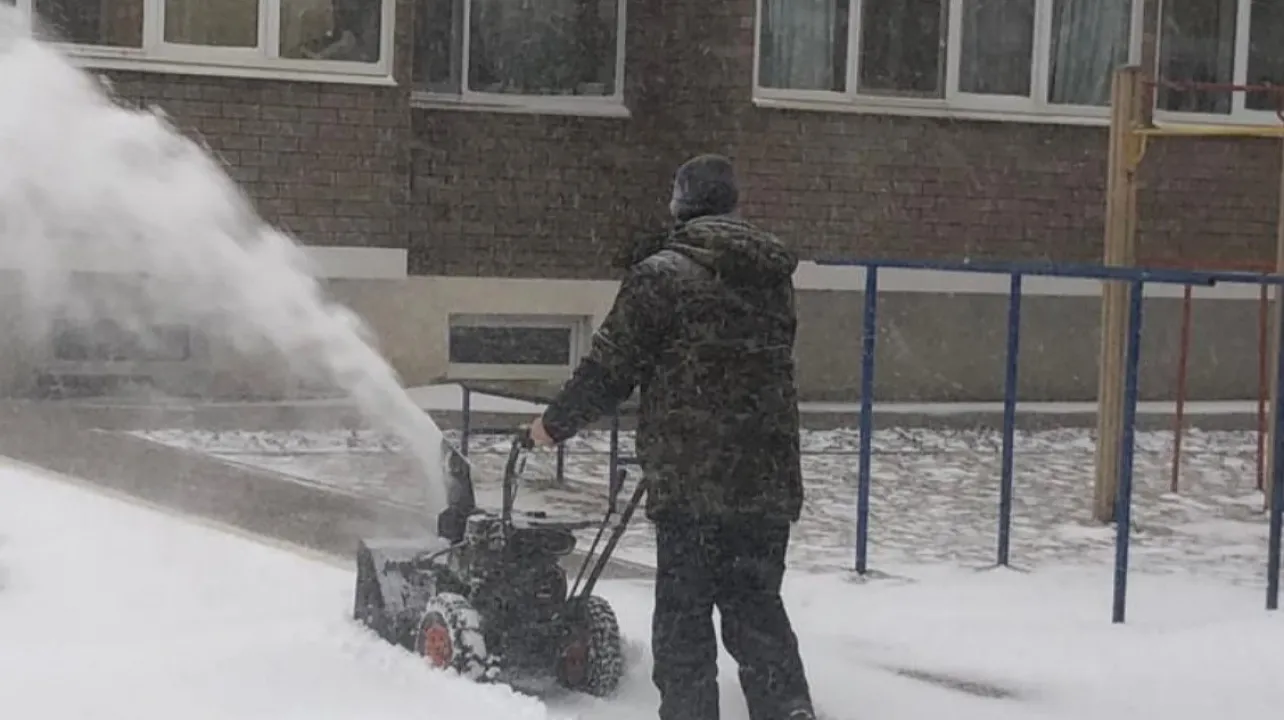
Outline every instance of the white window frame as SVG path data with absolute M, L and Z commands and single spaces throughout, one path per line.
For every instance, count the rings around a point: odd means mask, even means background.
M 56 44 L 82 67 L 150 72 L 374 85 L 396 85 L 392 76 L 395 29 L 395 0 L 381 0 L 380 59 L 376 64 L 331 60 L 311 60 L 276 57 L 279 52 L 282 0 L 259 0 L 259 46 L 255 48 L 236 48 L 190 45 L 166 42 L 164 38 L 165 0 L 143 0 L 142 48 L 124 48 L 60 43 Z M 31 17 L 34 0 L 17 0 L 17 6 Z
M 1281 119 L 1275 111 L 1254 110 L 1246 107 L 1247 93 L 1233 91 L 1231 112 L 1227 114 L 1168 111 L 1155 108 L 1155 120 L 1175 124 L 1224 125 L 1254 125 L 1281 126 Z M 1235 44 L 1233 63 L 1232 84 L 1247 85 L 1248 69 L 1248 60 L 1251 36 L 1251 0 L 1237 0 L 1236 13 Z M 1162 29 L 1156 42 L 1162 45 Z M 1166 0 L 1160 0 L 1161 12 Z M 1163 22 L 1160 17 L 1160 29 Z
M 1032 91 L 1029 97 L 1000 96 L 964 93 L 957 90 L 960 70 L 963 0 L 947 0 L 946 58 L 945 90 L 941 98 L 929 98 L 862 94 L 856 89 L 858 84 L 863 0 L 850 0 L 846 72 L 848 90 L 844 92 L 766 88 L 760 85 L 763 0 L 757 0 L 754 25 L 753 102 L 760 107 L 792 108 L 874 114 L 938 117 L 968 120 L 984 120 L 1084 125 L 1107 125 L 1110 111 L 1105 107 L 1065 105 L 1046 102 L 1052 33 L 1053 0 L 1036 0 L 1035 30 L 1032 57 Z M 1156 120 L 1176 124 L 1256 124 L 1279 125 L 1275 112 L 1249 110 L 1245 108 L 1245 93 L 1234 93 L 1234 107 L 1229 115 L 1155 111 Z M 1243 84 L 1247 75 L 1250 0 L 1238 0 L 1234 83 Z M 1129 63 L 1139 63 L 1141 49 L 1143 0 L 1132 0 L 1132 13 Z
M 411 105 L 424 108 L 536 114 L 615 117 L 625 118 L 631 115 L 624 101 L 627 13 L 628 0 L 616 0 L 617 12 L 614 91 L 611 95 L 585 96 L 524 95 L 473 91 L 468 86 L 470 47 L 470 23 L 472 0 L 462 0 L 462 33 L 458 43 L 460 75 L 459 91 L 451 92 L 414 87 L 411 93 Z
M 447 362 L 447 380 L 504 380 L 560 381 L 568 377 L 587 351 L 587 344 L 592 335 L 592 317 L 576 315 L 549 315 L 452 313 L 448 315 L 443 340 Z M 450 331 L 456 327 L 529 328 L 569 330 L 569 362 L 563 365 L 506 364 L 498 363 L 456 363 L 450 360 Z

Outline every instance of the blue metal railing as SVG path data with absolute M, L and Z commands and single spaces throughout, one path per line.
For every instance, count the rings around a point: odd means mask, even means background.
M 1015 489 L 1014 454 L 1023 280 L 1024 276 L 1125 281 L 1130 284 L 1124 372 L 1124 400 L 1119 474 L 1115 503 L 1116 536 L 1112 620 L 1117 623 L 1125 620 L 1133 487 L 1133 467 L 1145 283 L 1211 286 L 1219 284 L 1246 284 L 1284 287 L 1284 276 L 1263 273 L 1195 271 L 1155 268 L 1136 268 L 1044 262 L 965 262 L 862 259 L 819 259 L 818 265 L 859 267 L 865 270 L 859 421 L 859 453 L 855 570 L 862 575 L 868 571 L 869 510 L 871 481 L 875 360 L 880 269 L 890 269 L 1006 275 L 1010 278 L 1006 344 L 997 554 L 997 564 L 1005 566 L 1010 562 L 1012 509 Z M 1280 590 L 1281 538 L 1284 533 L 1284 462 L 1275 462 L 1272 471 L 1272 496 L 1269 526 L 1266 609 L 1278 610 Z M 621 464 L 633 464 L 637 459 L 620 455 L 620 423 L 618 414 L 612 417 L 610 429 L 610 471 L 612 478 Z M 1274 458 L 1284 458 L 1284 408 L 1284 403 L 1277 404 L 1272 421 L 1275 432 Z M 463 452 L 467 454 L 471 409 L 471 392 L 464 388 Z M 1277 385 L 1284 388 L 1284 352 L 1276 368 Z M 1284 347 L 1284 312 L 1276 333 Z M 564 447 L 559 446 L 558 469 L 561 476 Z
M 820 259 L 818 265 L 860 267 L 866 272 L 863 323 L 861 401 L 859 426 L 861 435 L 857 509 L 856 572 L 863 574 L 868 570 L 869 497 L 871 481 L 871 466 L 878 284 L 880 269 L 896 269 L 1009 275 L 1010 281 L 1006 363 L 998 540 L 998 564 L 1008 565 L 1014 480 L 1013 460 L 1018 378 L 1022 277 L 1029 276 L 1128 281 L 1130 285 L 1124 371 L 1124 400 L 1119 474 L 1115 503 L 1116 543 L 1112 621 L 1118 623 L 1125 620 L 1133 485 L 1133 468 L 1144 287 L 1148 283 L 1213 286 L 1222 283 L 1284 286 L 1284 277 L 1263 273 L 1195 271 L 1055 263 L 969 262 L 839 259 Z M 1266 608 L 1278 609 L 1281 535 L 1284 527 L 1284 462 L 1275 462 L 1272 471 L 1272 496 L 1269 530 Z M 1284 456 L 1284 403 L 1274 408 L 1275 458 Z M 1284 388 L 1284 352 L 1276 369 L 1277 384 Z M 1284 347 L 1284 312 L 1277 333 Z

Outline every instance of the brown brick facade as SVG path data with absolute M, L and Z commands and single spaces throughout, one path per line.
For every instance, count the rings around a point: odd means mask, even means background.
M 607 273 L 611 254 L 630 233 L 652 227 L 663 218 L 656 213 L 667 201 L 664 175 L 652 154 L 645 134 L 627 119 L 416 111 L 410 273 L 475 276 L 600 277 Z
M 405 95 L 394 89 L 181 76 L 133 74 L 116 77 L 115 88 L 123 97 L 164 108 L 179 127 L 203 140 L 227 165 L 230 173 L 253 199 L 264 217 L 310 244 L 405 247 L 405 212 L 408 182 L 406 154 L 409 115 Z
M 701 151 L 725 151 L 741 166 L 746 214 L 779 232 L 809 255 L 1099 260 L 1104 203 L 1106 130 L 1100 128 L 759 109 L 751 105 L 754 0 L 693 3 L 676 0 L 630 0 L 626 92 L 632 118 L 590 118 L 411 109 L 407 87 L 381 88 L 133 74 L 114 76 L 123 96 L 162 106 L 221 153 L 270 221 L 278 222 L 308 243 L 409 247 L 411 273 L 581 278 L 610 276 L 610 254 L 632 233 L 662 224 L 671 171 L 685 156 Z M 1279 192 L 1280 152 L 1275 142 L 1248 140 L 1165 140 L 1152 143 L 1145 172 L 1141 224 L 1143 257 L 1270 259 Z M 398 77 L 407 79 L 413 7 L 407 0 L 398 12 Z
M 221 160 L 268 220 L 309 244 L 405 248 L 407 243 L 410 127 L 409 97 L 405 88 L 112 71 L 107 73 L 114 91 L 124 102 L 163 109 L 179 129 L 205 143 Z M 398 3 L 397 77 L 407 77 L 412 6 L 407 0 Z

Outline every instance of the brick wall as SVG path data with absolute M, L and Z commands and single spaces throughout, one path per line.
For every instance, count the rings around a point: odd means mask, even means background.
M 768 118 L 761 130 L 742 144 L 738 155 L 748 187 L 747 213 L 782 232 L 807 253 L 886 257 L 995 258 L 1099 262 L 1104 221 L 1107 131 L 1103 128 L 808 113 L 758 110 Z M 1237 260 L 1273 258 L 1274 228 L 1279 192 L 1280 150 L 1274 141 L 1167 139 L 1151 142 L 1143 168 L 1139 198 L 1140 256 L 1143 260 L 1174 257 Z
M 256 204 L 264 218 L 312 245 L 347 245 L 406 248 L 408 222 L 410 103 L 404 88 L 141 73 L 105 72 L 121 101 L 164 110 L 179 129 L 209 146 Z M 407 76 L 412 5 L 407 0 L 398 7 L 397 76 Z
M 414 133 L 410 273 L 476 276 L 598 278 L 611 276 L 610 260 L 619 247 L 639 232 L 652 231 L 666 221 L 671 165 L 659 152 L 667 130 L 655 121 L 665 114 L 666 93 L 671 90 L 663 40 L 656 31 L 666 16 L 661 2 L 629 3 L 624 97 L 632 112 L 631 118 L 588 118 L 420 109 L 414 111 Z
M 608 275 L 603 247 L 622 240 L 633 226 L 661 222 L 670 173 L 688 155 L 708 151 L 727 152 L 741 167 L 746 215 L 779 232 L 810 257 L 824 254 L 875 257 L 995 258 L 1099 261 L 1104 218 L 1106 129 L 1099 128 L 758 109 L 751 104 L 754 0 L 701 3 L 654 0 L 630 6 L 629 67 L 631 120 L 566 120 L 424 112 L 416 121 L 416 137 L 426 148 L 416 168 L 417 229 L 432 236 L 422 271 L 476 274 L 579 277 Z M 1141 255 L 1147 258 L 1271 259 L 1281 154 L 1273 141 L 1180 139 L 1152 142 L 1141 180 Z
M 1142 190 L 1139 197 L 1140 259 L 1177 257 L 1235 261 L 1249 260 L 1274 262 L 1281 173 L 1281 149 L 1279 140 L 1167 138 L 1150 142 L 1141 175 Z
M 266 217 L 309 243 L 409 247 L 411 273 L 584 278 L 611 276 L 609 260 L 623 241 L 663 225 L 672 170 L 688 155 L 709 151 L 727 152 L 741 167 L 746 214 L 780 233 L 807 255 L 1034 258 L 1093 261 L 1099 259 L 1104 205 L 1106 131 L 1094 128 L 758 109 L 751 105 L 754 0 L 696 3 L 673 0 L 630 0 L 625 94 L 632 118 L 588 118 L 411 109 L 408 89 L 413 1 L 401 0 L 398 13 L 397 74 L 403 86 L 388 88 L 112 72 L 117 92 L 131 101 L 162 106 L 184 130 L 202 137 L 224 160 Z M 1269 140 L 1166 140 L 1152 143 L 1142 179 L 1142 257 L 1272 258 L 1281 151 Z
M 629 120 L 613 118 L 578 118 L 451 111 L 416 111 L 410 270 L 412 274 L 586 278 L 607 276 L 612 253 L 634 233 L 659 223 L 668 197 L 643 131 Z

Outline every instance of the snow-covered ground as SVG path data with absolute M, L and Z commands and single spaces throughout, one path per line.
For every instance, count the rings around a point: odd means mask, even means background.
M 1255 483 L 1255 433 L 1190 431 L 1183 444 L 1182 494 L 1168 493 L 1172 433 L 1147 431 L 1137 435 L 1133 568 L 1140 572 L 1161 573 L 1193 568 L 1237 582 L 1261 583 L 1265 556 L 1266 519 Z M 886 429 L 874 434 L 870 562 L 876 570 L 897 563 L 947 563 L 977 567 L 995 562 L 999 485 L 1000 435 L 988 430 Z M 1094 459 L 1092 432 L 1066 429 L 1017 434 L 1012 560 L 1019 568 L 1109 563 L 1113 553 L 1114 531 L 1088 522 Z M 226 461 L 273 470 L 298 481 L 405 504 L 418 504 L 425 495 L 409 465 L 398 459 L 396 441 L 365 431 L 303 432 L 205 432 L 181 430 L 135 432 L 137 437 L 218 456 Z M 850 568 L 853 554 L 858 432 L 848 430 L 804 432 L 807 503 L 790 552 L 793 566 L 821 572 Z M 519 506 L 596 517 L 604 508 L 608 440 L 605 433 L 588 433 L 568 443 L 565 485 L 546 482 L 555 475 L 553 451 L 532 453 Z M 480 501 L 497 503 L 496 483 L 510 438 L 484 434 L 470 439 L 471 456 L 481 478 Z M 621 544 L 620 557 L 646 564 L 653 555 L 653 531 L 645 522 L 637 522 Z M 622 452 L 632 454 L 631 437 L 625 432 Z
M 0 679 L 0 712 L 4 717 L 74 720 L 429 719 L 448 720 L 650 720 L 656 712 L 646 642 L 651 589 L 643 581 L 607 581 L 600 588 L 616 605 L 633 651 L 625 686 L 611 702 L 561 696 L 542 703 L 496 687 L 478 686 L 426 667 L 414 658 L 371 637 L 348 620 L 353 580 L 351 570 L 93 492 L 85 487 L 7 464 L 0 466 Z M 1135 579 L 1131 624 L 1111 627 L 1102 616 L 1110 576 L 1108 568 L 1044 568 L 1035 573 L 981 572 L 918 564 L 895 569 L 911 581 L 849 582 L 840 574 L 790 576 L 786 586 L 817 701 L 834 720 L 949 718 L 988 720 L 1163 718 L 1167 720 L 1274 717 L 1284 699 L 1276 668 L 1284 620 L 1261 610 L 1259 592 L 1207 577 L 1181 573 Z M 725 719 L 745 720 L 731 661 L 721 661 Z

